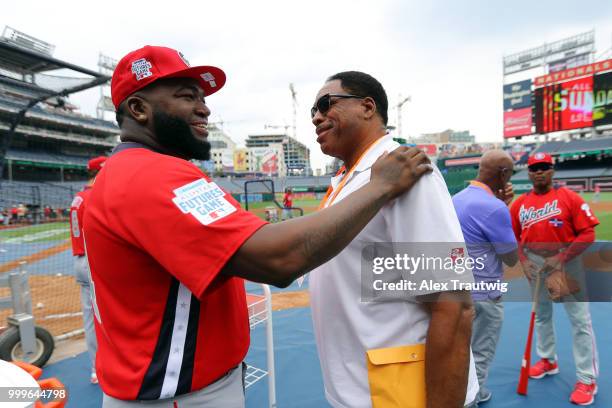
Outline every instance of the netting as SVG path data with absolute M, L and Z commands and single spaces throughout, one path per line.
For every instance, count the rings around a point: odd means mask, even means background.
M 23 270 L 28 271 L 34 318 L 36 324 L 47 329 L 56 337 L 69 335 L 82 328 L 82 320 L 80 302 L 80 289 L 74 278 L 73 261 L 69 236 L 69 224 L 68 217 L 71 200 L 75 193 L 79 190 L 78 186 L 61 186 L 48 183 L 22 182 L 1 182 L 0 190 L 0 273 L 6 274 Z M 0 325 L 6 325 L 8 316 L 13 313 L 11 309 L 0 310 Z M 3 287 L 0 291 L 0 297 L 11 296 L 10 289 Z
M 57 75 L 51 75 L 38 73 L 34 75 L 34 84 L 42 88 L 51 90 L 56 91 L 60 91 L 66 89 L 72 88 L 77 86 L 85 84 L 92 81 L 91 77 L 84 78 L 80 77 L 67 76 Z

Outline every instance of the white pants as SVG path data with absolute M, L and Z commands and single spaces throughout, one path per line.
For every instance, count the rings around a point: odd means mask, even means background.
M 92 373 L 95 373 L 95 359 L 97 348 L 97 344 L 94 327 L 92 301 L 90 287 L 90 274 L 88 262 L 86 256 L 76 256 L 74 261 L 76 276 L 76 282 L 80 285 L 81 303 L 82 310 L 86 344 L 91 363 L 91 369 Z
M 138 407 L 147 408 L 244 408 L 245 404 L 243 380 L 243 367 L 239 365 L 222 378 L 200 390 L 173 398 L 153 401 L 128 401 L 120 400 L 104 394 L 102 408 L 134 408 Z
M 562 299 L 565 310 L 571 323 L 573 344 L 573 355 L 576 366 L 576 374 L 579 381 L 590 385 L 598 376 L 598 354 L 593 330 L 588 302 L 577 301 L 574 299 L 586 299 L 585 289 L 586 289 L 581 257 L 580 256 L 565 264 L 565 272 L 579 283 L 582 291 L 567 297 L 571 299 Z M 535 329 L 537 336 L 536 346 L 538 357 L 556 361 L 556 341 L 553 320 L 553 305 L 544 282 L 545 277 L 541 277 L 540 288 L 536 310 Z M 533 253 L 528 252 L 527 257 L 539 267 L 543 265 L 545 259 Z M 535 289 L 535 280 L 531 280 L 532 293 Z

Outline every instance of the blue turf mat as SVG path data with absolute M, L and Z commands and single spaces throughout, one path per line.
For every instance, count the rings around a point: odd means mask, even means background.
M 562 306 L 555 304 L 555 324 L 558 341 L 558 351 L 561 373 L 556 376 L 529 382 L 529 397 L 521 397 L 515 393 L 521 359 L 527 333 L 530 308 L 530 303 L 507 302 L 505 306 L 506 315 L 497 354 L 490 370 L 489 386 L 493 393 L 493 399 L 481 407 L 492 408 L 543 408 L 576 407 L 568 402 L 569 394 L 575 381 L 575 376 L 571 349 L 570 328 Z M 312 330 L 310 308 L 302 308 L 274 312 L 274 330 L 277 379 L 277 402 L 279 408 L 328 408 L 324 398 L 320 370 Z M 71 396 L 67 408 L 97 408 L 101 406 L 101 394 L 98 387 L 89 384 L 86 352 L 78 356 L 54 364 L 44 369 L 44 377 L 55 376 L 65 382 Z M 612 323 L 612 304 L 606 303 L 591 304 L 592 318 L 599 348 L 601 370 L 599 380 L 600 390 L 594 407 L 612 407 Z M 260 325 L 252 332 L 252 346 L 246 361 L 250 364 L 265 368 L 264 326 Z M 247 408 L 267 408 L 267 380 L 264 379 L 247 390 Z

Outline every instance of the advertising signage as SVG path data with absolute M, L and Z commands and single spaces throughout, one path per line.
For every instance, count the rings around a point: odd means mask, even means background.
M 612 124 L 612 72 L 598 75 L 594 76 L 594 95 L 593 97 L 594 101 L 592 118 L 593 116 L 593 125 L 598 126 Z
M 532 133 L 532 107 L 504 112 L 504 138 L 508 138 L 533 134 Z
M 534 83 L 536 87 L 548 85 L 585 76 L 591 76 L 600 72 L 612 70 L 612 59 L 607 60 L 564 70 L 537 77 L 535 78 Z
M 593 76 L 583 78 L 552 85 L 542 88 L 535 89 L 536 125 L 536 133 L 546 133 L 588 127 L 593 125 L 592 113 L 593 109 Z
M 531 86 L 533 82 L 530 80 L 525 80 L 520 82 L 504 85 L 503 90 L 504 110 L 525 108 L 531 106 L 532 100 Z

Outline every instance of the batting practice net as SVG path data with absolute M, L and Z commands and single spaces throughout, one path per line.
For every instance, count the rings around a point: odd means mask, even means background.
M 80 302 L 80 288 L 75 279 L 69 229 L 69 212 L 71 200 L 81 186 L 59 185 L 48 183 L 22 182 L 1 182 L 0 187 L 0 273 L 28 271 L 33 313 L 36 324 L 47 329 L 58 339 L 80 334 L 83 326 Z M 11 309 L 0 310 L 0 325 L 7 326 L 7 317 L 12 313 Z M 12 296 L 9 288 L 0 288 L 0 297 Z

